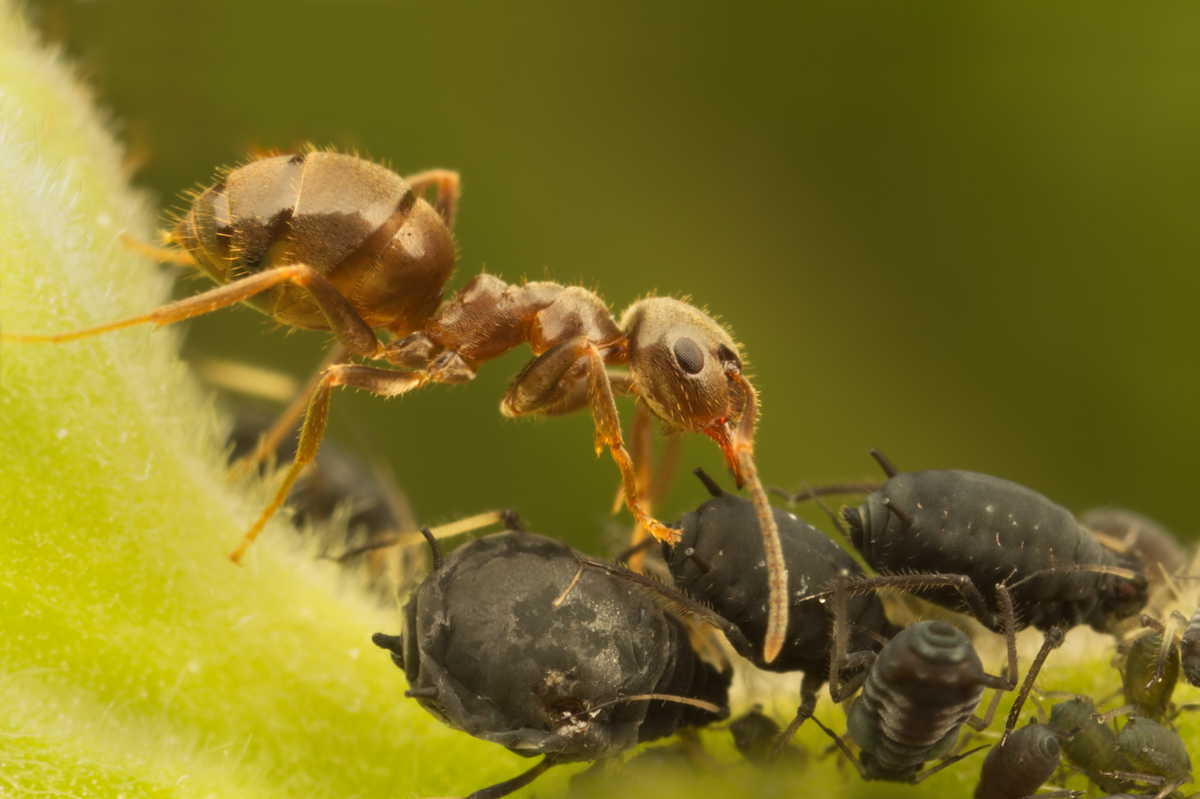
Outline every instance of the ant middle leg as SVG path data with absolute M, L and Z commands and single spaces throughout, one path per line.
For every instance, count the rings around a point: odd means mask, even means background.
M 295 458 L 274 498 L 245 536 L 240 544 L 229 556 L 236 564 L 274 513 L 284 502 L 301 471 L 315 457 L 327 423 L 331 390 L 338 386 L 347 386 L 364 390 L 383 397 L 394 397 L 424 386 L 431 380 L 428 372 L 405 372 L 354 364 L 340 364 L 327 369 L 317 383 L 308 406 Z

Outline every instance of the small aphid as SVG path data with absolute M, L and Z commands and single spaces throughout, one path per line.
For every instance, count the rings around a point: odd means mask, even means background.
M 813 716 L 813 720 L 832 737 L 865 779 L 915 783 L 980 749 L 976 748 L 922 772 L 922 766 L 928 761 L 946 756 L 956 744 L 963 723 L 982 730 L 992 719 L 974 717 L 986 688 L 1012 691 L 1013 685 L 1009 679 L 985 673 L 969 637 L 945 621 L 923 621 L 902 630 L 883 648 L 862 682 L 862 693 L 850 707 L 846 724 L 851 737 L 861 750 L 861 757 L 855 757 L 834 733 Z
M 1178 787 L 1192 781 L 1192 766 L 1185 746 L 1177 733 L 1148 718 L 1131 716 L 1117 738 L 1116 747 L 1134 767 L 1133 772 L 1115 775 L 1121 778 L 1142 782 L 1160 789 L 1159 796 L 1165 796 Z
M 776 754 L 777 746 L 782 729 L 774 720 L 762 713 L 761 706 L 756 706 L 748 712 L 730 723 L 729 727 L 736 748 L 742 756 L 753 763 L 764 764 L 774 760 L 780 763 L 790 763 L 798 765 L 806 760 L 806 751 L 791 744 L 786 745 Z
M 651 595 L 598 569 L 585 568 L 582 556 L 558 541 L 530 534 L 512 532 L 476 539 L 443 559 L 432 536 L 434 569 L 405 606 L 402 636 L 377 634 L 373 639 L 405 673 L 411 688 L 405 693 L 450 726 L 528 757 L 545 756 L 539 765 L 512 780 L 471 795 L 494 799 L 524 786 L 555 764 L 606 758 L 688 726 L 702 725 L 725 717 L 730 674 L 718 672 L 694 654 L 682 623 L 664 613 Z
M 1180 648 L 1170 639 L 1164 640 L 1167 631 L 1146 632 L 1129 643 L 1121 671 L 1124 693 L 1127 704 L 1136 708 L 1139 715 L 1161 722 L 1167 715 L 1171 707 L 1171 699 L 1180 671 Z
M 1097 719 L 1095 705 L 1089 697 L 1081 696 L 1056 704 L 1050 709 L 1049 724 L 1073 732 L 1072 739 L 1060 741 L 1062 752 L 1070 763 L 1088 775 L 1090 779 L 1106 791 L 1117 793 L 1134 789 L 1136 783 L 1110 775 L 1133 772 L 1134 766 L 1116 747 L 1117 736 L 1111 727 Z
M 718 442 L 740 485 L 747 483 L 755 504 L 770 574 L 770 632 L 765 643 L 765 661 L 773 660 L 782 644 L 787 621 L 786 577 L 768 497 L 758 477 L 754 456 L 754 432 L 759 403 L 733 338 L 712 317 L 687 302 L 656 296 L 634 303 L 618 323 L 601 297 L 581 287 L 539 282 L 511 285 L 487 273 L 475 277 L 447 302 L 441 300 L 456 257 L 451 234 L 459 192 L 458 173 L 438 169 L 405 178 L 361 158 L 329 152 L 314 151 L 259 159 L 230 171 L 199 195 L 168 237 L 178 250 L 145 249 L 164 261 L 195 264 L 222 286 L 138 316 L 60 334 L 1 334 L 5 340 L 60 343 L 145 323 L 168 325 L 244 302 L 291 327 L 332 332 L 349 356 L 390 363 L 399 370 L 335 360 L 313 384 L 296 456 L 275 496 L 230 556 L 238 561 L 288 495 L 292 485 L 316 453 L 325 430 L 332 390 L 347 386 L 385 397 L 399 396 L 432 383 L 468 383 L 481 365 L 527 342 L 535 357 L 517 376 L 500 402 L 504 416 L 560 415 L 590 407 L 595 423 L 597 452 L 607 445 L 622 475 L 625 502 L 643 528 L 661 540 L 673 540 L 676 533 L 650 516 L 641 505 L 642 490 L 624 442 L 614 392 L 634 396 L 671 429 L 701 433 Z M 607 367 L 624 365 L 629 375 L 611 377 Z M 437 191 L 432 207 L 421 196 L 431 187 Z
M 1034 794 L 1055 772 L 1059 763 L 1061 749 L 1056 731 L 1042 724 L 1030 724 L 1014 731 L 1003 744 L 994 745 L 987 755 L 981 768 L 980 781 L 974 795 L 974 799 L 1021 799 Z M 1082 796 L 1078 791 L 1059 790 L 1046 793 L 1036 793 L 1036 798 Z

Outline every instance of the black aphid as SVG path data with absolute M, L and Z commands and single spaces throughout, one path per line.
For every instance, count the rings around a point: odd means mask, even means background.
M 1085 623 L 1104 633 L 1117 621 L 1138 612 L 1147 602 L 1147 580 L 1140 564 L 1102 547 L 1069 511 L 1030 489 L 993 476 L 958 470 L 900 473 L 882 456 L 874 453 L 890 478 L 858 508 L 843 509 L 854 545 L 877 571 L 899 575 L 911 571 L 963 577 L 967 580 L 911 589 L 917 594 L 947 608 L 968 611 L 995 632 L 1003 627 L 997 585 L 1008 584 L 1020 626 L 1031 625 L 1042 631 Z
M 708 723 L 724 716 L 730 678 L 699 659 L 690 646 L 684 625 L 664 613 L 648 592 L 599 570 L 583 568 L 579 554 L 558 541 L 530 534 L 508 532 L 482 538 L 461 547 L 440 563 L 435 544 L 435 570 L 415 591 L 405 609 L 403 636 L 375 635 L 374 643 L 390 651 L 412 686 L 406 694 L 450 726 L 528 757 L 544 755 L 542 763 L 516 778 L 470 795 L 478 799 L 494 799 L 526 785 L 552 765 L 608 757 L 686 726 Z

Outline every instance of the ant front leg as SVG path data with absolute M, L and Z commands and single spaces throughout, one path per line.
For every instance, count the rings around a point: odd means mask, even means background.
M 589 389 L 587 395 L 596 427 L 595 447 L 598 456 L 607 445 L 621 473 L 626 504 L 639 523 L 658 540 L 673 542 L 678 540 L 680 533 L 653 519 L 640 502 L 637 474 L 623 440 L 612 386 L 605 363 L 595 343 L 585 336 L 578 336 L 555 344 L 522 370 L 506 393 L 501 404 L 502 413 L 509 417 L 559 411 L 570 398 L 580 396 L 573 392 L 578 381 L 585 377 Z
M 306 289 L 321 309 L 333 333 L 346 348 L 356 354 L 374 358 L 382 356 L 383 349 L 373 330 L 332 284 L 312 268 L 300 263 L 266 270 L 234 281 L 206 292 L 171 303 L 146 314 L 129 317 L 100 325 L 59 334 L 5 334 L 5 339 L 27 342 L 62 343 L 150 322 L 159 327 L 203 315 L 238 303 L 280 284 L 291 282 Z
M 313 391 L 301 433 L 296 456 L 273 500 L 245 536 L 230 557 L 236 564 L 278 508 L 282 505 L 303 468 L 315 457 L 327 423 L 331 390 L 338 386 L 348 386 L 364 390 L 383 397 L 395 397 L 423 386 L 431 380 L 427 372 L 402 372 L 354 364 L 340 364 L 332 367 L 324 373 Z

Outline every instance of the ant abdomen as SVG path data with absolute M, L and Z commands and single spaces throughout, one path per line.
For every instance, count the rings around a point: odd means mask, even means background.
M 315 151 L 257 160 L 229 172 L 223 179 L 200 194 L 176 226 L 172 238 L 191 254 L 202 269 L 221 284 L 279 266 L 304 263 L 326 278 L 372 328 L 386 327 L 399 336 L 417 329 L 438 306 L 455 260 L 454 243 L 445 221 L 431 205 L 416 196 L 407 180 L 379 165 L 349 155 Z M 282 283 L 245 301 L 284 324 L 314 330 L 330 330 L 328 319 L 307 289 L 293 283 Z

